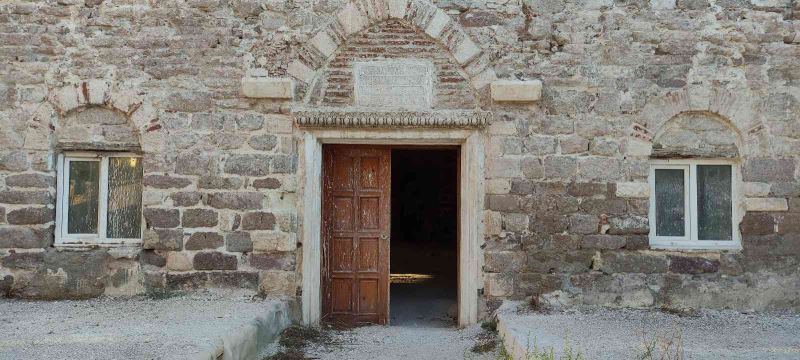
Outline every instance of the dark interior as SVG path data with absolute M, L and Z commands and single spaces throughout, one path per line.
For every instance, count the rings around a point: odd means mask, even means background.
M 457 309 L 457 276 L 458 148 L 440 148 L 436 149 L 393 149 L 392 154 L 390 275 L 391 279 L 390 298 L 390 324 L 404 326 L 450 326 L 455 324 Z

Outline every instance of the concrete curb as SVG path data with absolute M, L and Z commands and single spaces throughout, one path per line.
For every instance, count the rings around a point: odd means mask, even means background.
M 281 332 L 291 324 L 290 306 L 284 300 L 270 304 L 267 309 L 246 324 L 230 331 L 216 340 L 214 345 L 198 357 L 198 360 L 255 360 L 261 351 L 269 344 L 277 340 Z
M 522 302 L 516 301 L 505 301 L 495 312 L 495 316 L 497 320 L 497 330 L 503 344 L 508 355 L 515 360 L 523 360 L 527 359 L 528 349 L 529 344 L 523 342 L 527 337 L 514 331 L 509 325 L 509 318 L 517 309 Z

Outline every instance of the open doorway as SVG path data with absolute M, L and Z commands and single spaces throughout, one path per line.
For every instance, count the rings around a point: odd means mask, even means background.
M 458 312 L 458 208 L 459 186 L 458 181 L 459 153 L 456 147 L 436 148 L 392 148 L 391 161 L 391 219 L 390 264 L 390 324 L 401 326 L 452 326 L 456 324 Z

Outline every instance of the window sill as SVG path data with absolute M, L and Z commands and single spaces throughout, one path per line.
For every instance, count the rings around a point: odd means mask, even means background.
M 691 242 L 682 243 L 674 242 L 650 242 L 650 249 L 655 250 L 691 251 L 738 251 L 742 250 L 741 244 L 737 243 L 728 244 L 722 243 L 717 243 L 711 244 Z
M 100 248 L 133 248 L 138 249 L 142 247 L 142 240 L 138 239 L 130 239 L 132 240 L 114 241 L 86 241 L 82 242 L 73 240 L 69 241 L 62 241 L 56 240 L 53 247 L 57 249 L 78 250 L 90 250 Z

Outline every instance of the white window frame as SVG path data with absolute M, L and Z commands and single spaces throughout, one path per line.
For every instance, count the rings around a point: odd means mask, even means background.
M 744 213 L 742 200 L 740 196 L 741 172 L 741 168 L 738 162 L 732 160 L 722 159 L 669 159 L 667 160 L 651 160 L 649 176 L 650 195 L 649 214 L 649 225 L 650 229 L 649 238 L 650 247 L 657 249 L 692 250 L 741 250 L 741 236 L 738 226 Z M 732 240 L 698 240 L 697 201 L 697 165 L 731 165 Z M 680 237 L 676 236 L 656 236 L 656 207 L 655 174 L 656 169 L 680 169 L 684 170 L 685 235 Z
M 55 231 L 55 245 L 61 247 L 112 246 L 134 246 L 141 245 L 142 241 L 141 237 L 145 229 L 145 224 L 142 210 L 140 214 L 141 218 L 140 238 L 107 238 L 108 175 L 108 163 L 110 157 L 136 157 L 141 159 L 141 155 L 133 153 L 121 152 L 66 152 L 58 155 L 57 166 L 57 195 Z M 69 193 L 68 189 L 69 179 L 69 166 L 72 161 L 95 161 L 100 163 L 99 177 L 98 232 L 94 234 L 69 234 L 67 225 L 69 208 Z

